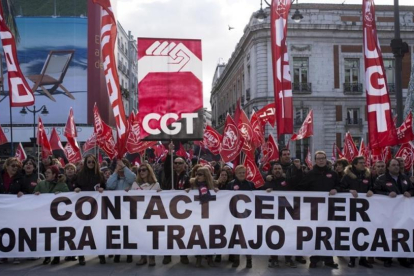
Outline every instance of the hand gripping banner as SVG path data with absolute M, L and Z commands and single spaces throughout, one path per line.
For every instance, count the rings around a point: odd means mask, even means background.
M 161 141 L 174 139 L 195 140 L 203 140 L 203 134 L 202 64 L 201 40 L 170 39 L 156 38 L 138 38 L 138 60 L 139 118 L 141 139 Z

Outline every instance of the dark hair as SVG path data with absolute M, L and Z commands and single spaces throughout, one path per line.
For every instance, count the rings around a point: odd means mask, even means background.
M 359 160 L 365 160 L 364 156 L 359 156 L 355 157 L 352 161 L 352 165 L 354 166 L 358 164 Z
M 349 162 L 345 159 L 339 159 L 335 162 L 334 167 L 335 169 L 339 163 L 341 166 L 342 164 L 343 168 L 344 168 L 348 166 L 349 164 Z
M 29 156 L 23 161 L 23 164 L 22 162 L 23 167 L 29 162 L 30 162 L 33 164 L 35 171 L 37 168 L 37 163 L 34 158 L 35 157 Z
M 289 149 L 285 147 L 280 150 L 280 153 L 282 156 L 284 151 L 288 151 L 290 154 L 290 149 Z
M 388 173 L 389 172 L 388 167 L 389 167 L 391 162 L 394 160 L 398 162 L 398 166 L 399 164 L 399 160 L 395 158 L 392 158 L 386 162 L 386 172 Z
M 53 166 L 49 166 L 46 170 L 50 169 L 53 175 L 54 173 L 55 175 L 55 180 L 57 180 L 59 176 L 60 172 L 59 168 L 55 165 L 51 165 Z

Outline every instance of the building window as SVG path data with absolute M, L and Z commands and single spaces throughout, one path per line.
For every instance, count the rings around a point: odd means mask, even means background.
M 296 108 L 295 116 L 295 120 L 294 122 L 295 126 L 301 126 L 309 112 L 309 108 Z
M 310 90 L 308 86 L 308 81 L 309 63 L 309 59 L 306 57 L 294 57 L 293 60 L 293 90 L 295 91 Z
M 301 160 L 305 160 L 308 152 L 308 148 L 310 147 L 310 138 L 306 138 L 304 139 L 303 139 L 295 141 L 295 158 L 299 158 Z
M 346 123 L 350 125 L 357 125 L 362 123 L 362 121 L 360 118 L 360 110 L 357 108 L 348 108 L 347 111 L 347 116 Z
M 395 92 L 395 83 L 394 79 L 395 75 L 395 63 L 394 59 L 384 59 L 384 67 L 386 72 L 386 76 L 388 87 L 389 92 Z
M 359 73 L 360 69 L 359 63 L 359 59 L 344 59 L 345 76 L 344 91 L 347 92 L 362 92 L 362 85 L 359 80 Z

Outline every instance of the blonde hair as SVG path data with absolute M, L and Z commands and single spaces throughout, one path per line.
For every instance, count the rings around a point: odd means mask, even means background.
M 201 172 L 203 173 L 206 180 L 206 184 L 207 184 L 209 190 L 214 189 L 214 183 L 210 170 L 206 167 L 201 167 L 197 169 L 197 173 Z
M 14 162 L 16 162 L 21 169 L 22 165 L 20 161 L 20 160 L 15 157 L 10 157 L 7 159 L 6 160 L 3 165 L 3 169 L 6 170 L 6 167 L 10 165 Z
M 65 170 L 70 167 L 74 169 L 74 170 L 76 174 L 77 169 L 75 165 L 73 163 L 69 163 L 67 164 L 66 164 L 64 168 Z
M 235 170 L 234 170 L 236 174 L 237 172 L 238 171 L 242 169 L 246 170 L 246 167 L 243 165 L 239 165 L 237 166 L 236 166 Z
M 142 163 L 138 168 L 138 170 L 142 167 L 146 167 L 148 171 L 148 179 L 147 183 L 152 184 L 157 183 L 157 181 L 156 177 L 152 168 L 149 164 L 145 163 Z M 145 182 L 140 175 L 139 171 L 138 171 L 136 180 L 137 183 L 140 184 L 144 184 Z

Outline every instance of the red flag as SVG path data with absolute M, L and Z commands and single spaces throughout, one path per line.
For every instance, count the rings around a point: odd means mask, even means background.
M 250 119 L 250 125 L 251 125 L 254 132 L 253 140 L 253 144 L 256 149 L 265 143 L 264 132 L 264 127 L 261 120 L 259 119 L 258 114 L 253 112 Z
M 131 154 L 136 153 L 141 153 L 145 151 L 147 149 L 158 143 L 155 141 L 142 141 L 140 138 L 140 129 L 138 117 L 138 114 L 135 114 L 132 112 L 128 120 L 128 124 L 130 129 L 128 132 L 128 137 L 127 141 L 126 146 L 127 151 Z
M 7 143 L 8 143 L 7 137 L 5 135 L 1 126 L 0 124 L 0 145 Z
M 268 122 L 272 127 L 275 127 L 276 121 L 275 113 L 276 111 L 275 104 L 274 102 L 265 106 L 259 110 L 256 113 L 261 122 L 263 126 Z
M 332 151 L 332 157 L 331 159 L 334 163 L 336 160 L 336 147 L 337 149 L 336 144 L 334 141 Z
M 18 160 L 22 162 L 23 161 L 27 158 L 27 156 L 23 147 L 21 143 L 20 142 L 16 150 L 15 156 Z
M 226 121 L 224 129 L 221 143 L 221 147 L 220 154 L 224 162 L 230 162 L 234 160 L 239 154 L 243 147 L 244 139 L 238 129 L 230 115 L 227 115 Z
M 41 147 L 42 147 L 42 158 L 44 159 L 51 155 L 52 155 L 52 150 L 51 146 L 47 137 L 46 130 L 45 132 L 44 126 L 40 117 L 39 115 L 38 122 L 37 140 L 37 144 Z
M 105 122 L 103 122 L 100 116 L 98 108 L 96 104 L 95 103 L 94 110 L 94 131 L 96 134 L 96 138 L 98 146 L 108 155 L 110 159 L 114 159 L 117 155 L 116 145 L 113 137 L 112 130 Z
M 15 40 L 6 23 L 4 17 L 2 5 L 0 5 L 0 35 L 6 61 L 8 74 L 8 82 L 10 102 L 10 107 L 16 107 L 29 106 L 34 104 L 34 96 L 32 90 L 28 84 L 20 68 L 18 60 L 16 45 Z
M 163 162 L 164 162 L 168 154 L 168 151 L 162 143 L 157 143 L 157 144 L 153 146 L 155 157 L 156 155 L 157 162 L 161 160 Z
M 94 148 L 95 148 L 96 144 L 96 135 L 97 134 L 93 133 L 92 134 L 87 140 L 83 146 L 83 151 L 86 152 Z
M 309 148 L 308 146 L 308 151 L 307 155 L 305 159 L 305 162 L 310 170 L 312 170 L 313 166 L 311 153 Z
M 414 148 L 413 144 L 410 142 L 402 144 L 395 156 L 395 158 L 401 157 L 405 160 L 404 161 L 405 166 L 404 167 L 405 171 L 409 171 L 411 170 L 413 166 L 414 158 L 413 154 Z
M 71 106 L 67 122 L 65 127 L 64 136 L 67 137 L 77 137 L 77 131 L 74 119 L 74 116 L 72 107 Z
M 365 75 L 368 122 L 369 140 L 372 148 L 376 148 L 396 145 L 398 142 L 397 132 L 392 117 L 390 99 L 388 91 L 385 71 L 383 63 L 382 55 L 377 34 L 375 15 L 374 0 L 363 0 L 362 10 L 363 26 L 363 35 Z
M 274 94 L 275 99 L 277 131 L 278 137 L 282 134 L 293 134 L 293 110 L 292 87 L 289 65 L 288 53 L 286 40 L 287 36 L 287 25 L 290 7 L 291 5 L 291 0 L 279 0 L 277 1 L 272 1 L 271 8 L 271 38 L 272 58 L 273 72 Z
M 410 112 L 407 116 L 405 120 L 401 126 L 397 129 L 398 143 L 399 144 L 407 143 L 413 140 L 414 140 L 414 136 L 412 128 L 412 113 Z
M 118 71 L 116 67 L 115 50 L 115 46 L 117 35 L 117 22 L 113 13 L 110 0 L 93 0 L 93 2 L 101 6 L 101 51 L 103 60 L 104 70 L 107 87 L 108 96 L 114 113 L 118 136 L 118 146 L 120 150 L 118 158 L 121 158 L 125 152 L 125 147 L 127 136 L 127 121 L 125 115 L 124 107 L 122 101 Z M 107 155 L 112 156 L 112 152 L 116 149 L 111 150 L 106 148 L 111 153 Z M 98 145 L 99 143 L 99 136 L 98 138 Z
M 76 138 L 68 137 L 67 138 L 67 142 L 64 149 L 65 154 L 67 158 L 70 163 L 75 163 L 82 160 L 82 155 L 78 144 Z
M 183 146 L 181 142 L 179 142 L 179 150 L 176 151 L 176 155 L 181 157 L 185 159 L 183 160 L 187 159 L 188 155 L 187 157 L 187 153 Z
M 192 160 L 194 156 L 194 152 L 193 148 L 191 148 L 188 153 L 189 154 L 189 158 L 188 159 Z
M 338 155 L 338 158 L 341 159 L 345 158 L 344 153 L 342 152 L 338 146 L 336 146 L 336 150 Z
M 291 138 L 292 141 L 299 140 L 312 136 L 313 136 L 313 110 L 310 110 L 301 127 L 299 130 L 298 134 L 293 134 Z
M 393 158 L 392 157 L 391 147 L 387 146 L 382 149 L 382 160 L 386 163 Z
M 244 139 L 244 142 L 242 150 L 246 155 L 250 155 L 253 159 L 254 158 L 255 146 L 254 148 L 253 142 L 254 132 L 247 116 L 244 111 L 245 110 L 241 110 L 240 113 L 238 123 L 238 128 L 240 132 Z
M 262 145 L 262 154 L 261 163 L 265 165 L 271 161 L 275 161 L 279 159 L 279 151 L 278 146 L 276 142 L 273 137 L 273 135 L 269 134 L 267 142 Z
M 53 127 L 51 134 L 50 141 L 50 145 L 53 151 L 54 150 L 62 150 L 64 149 L 60 140 L 60 138 L 55 128 Z
M 343 152 L 344 152 L 344 158 L 345 158 L 350 162 L 352 162 L 353 159 L 358 156 L 358 150 L 354 142 L 350 133 L 348 131 L 345 136 Z
M 246 168 L 246 179 L 249 181 L 253 182 L 256 188 L 258 188 L 264 185 L 264 181 L 265 182 L 256 164 L 252 158 L 248 155 L 247 154 L 243 164 Z
M 377 161 L 384 161 L 383 157 L 382 150 L 381 148 L 372 148 L 371 151 L 371 160 L 374 165 Z
M 220 153 L 222 136 L 213 128 L 211 126 L 207 125 L 205 129 L 202 142 L 199 142 L 199 146 L 202 147 L 209 149 L 211 153 L 216 155 Z
M 371 167 L 371 161 L 369 148 L 366 147 L 363 139 L 362 138 L 359 151 L 358 156 L 364 156 L 366 164 L 367 167 Z
M 366 149 L 363 138 L 361 140 L 360 147 L 358 152 L 358 156 L 363 156 L 364 154 L 364 152 Z

